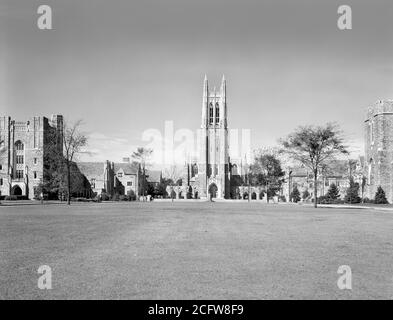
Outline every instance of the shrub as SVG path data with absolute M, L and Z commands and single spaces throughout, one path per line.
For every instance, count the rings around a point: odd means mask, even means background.
M 297 187 L 298 186 L 295 186 L 292 191 L 290 197 L 292 201 L 293 202 L 297 203 L 298 202 L 301 200 L 300 195 L 300 193 Z
M 135 201 L 136 199 L 136 195 L 134 191 L 133 190 L 129 190 L 127 193 L 128 196 L 130 200 L 128 201 Z
M 326 195 L 326 197 L 331 199 L 334 200 L 340 198 L 339 190 L 336 184 L 332 183 L 330 186 Z
M 325 195 L 317 198 L 318 205 L 319 204 L 343 204 L 344 202 L 344 200 L 340 199 L 333 199 L 329 197 L 326 195 Z
M 279 202 L 286 202 L 286 200 L 285 196 L 281 195 L 280 197 L 279 195 Z
M 345 199 L 344 199 L 346 203 L 358 203 L 362 200 L 361 199 L 359 196 L 359 184 L 354 182 L 353 178 L 351 178 L 350 181 L 350 185 L 347 190 L 346 194 Z
M 114 194 L 111 198 L 112 201 L 119 201 L 119 197 L 120 198 L 119 194 Z
M 15 201 L 18 200 L 18 197 L 14 195 L 10 195 L 12 196 L 5 196 L 5 200 L 11 201 Z
M 385 193 L 381 186 L 379 186 L 375 195 L 375 198 L 374 203 L 377 204 L 388 204 L 389 202 L 387 201 Z
M 106 193 L 102 192 L 104 193 L 101 193 L 101 197 L 102 201 L 109 201 L 110 199 L 110 195 Z
M 131 201 L 131 196 L 127 195 L 120 195 L 119 197 L 119 201 Z
M 302 196 L 303 200 L 305 200 L 309 198 L 310 194 L 307 189 L 303 192 Z
M 363 199 L 363 203 L 374 203 L 374 200 L 372 199 L 370 199 L 366 197 Z

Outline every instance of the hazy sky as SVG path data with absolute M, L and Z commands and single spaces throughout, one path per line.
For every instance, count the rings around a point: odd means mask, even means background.
M 164 132 L 164 120 L 173 120 L 176 128 L 197 129 L 200 125 L 203 76 L 207 73 L 210 84 L 219 86 L 222 73 L 227 78 L 229 127 L 251 129 L 252 147 L 271 145 L 299 125 L 323 123 L 330 121 L 339 121 L 356 152 L 361 152 L 363 147 L 363 123 L 365 107 L 379 99 L 393 98 L 393 1 L 389 0 L 245 0 L 117 0 L 113 1 L 101 0 L 0 0 L 0 112 L 22 121 L 34 115 L 62 114 L 71 121 L 81 118 L 85 120 L 85 129 L 90 137 L 90 149 L 95 153 L 91 159 L 118 161 L 143 143 L 141 137 L 144 130 L 154 128 Z M 340 31 L 337 27 L 337 8 L 343 4 L 351 5 L 353 12 L 353 31 Z M 50 5 L 53 11 L 53 30 L 42 31 L 37 28 L 37 7 L 42 4 Z

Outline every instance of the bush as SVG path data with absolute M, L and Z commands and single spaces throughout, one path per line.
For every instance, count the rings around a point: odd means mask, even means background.
M 333 199 L 325 195 L 326 196 L 321 196 L 317 198 L 318 205 L 319 204 L 342 204 L 345 202 L 341 199 Z
M 337 188 L 336 184 L 332 183 L 330 186 L 326 195 L 326 197 L 332 199 L 332 200 L 339 199 L 340 197 L 340 195 L 338 187 Z
M 101 200 L 104 201 L 109 201 L 110 199 L 110 195 L 106 193 L 102 192 L 104 193 L 101 193 Z
M 363 199 L 363 203 L 370 203 L 370 204 L 374 203 L 374 200 L 372 199 L 370 199 L 366 197 Z
M 120 198 L 119 194 L 114 194 L 111 198 L 112 201 L 119 201 L 119 197 Z
M 310 194 L 307 189 L 303 192 L 302 197 L 303 198 L 301 199 L 306 200 L 309 198 Z
M 128 195 L 120 195 L 119 197 L 119 201 L 131 201 L 131 197 Z
M 14 195 L 10 196 L 5 196 L 5 200 L 10 201 L 14 201 L 18 200 L 18 197 Z
M 133 190 L 129 190 L 127 193 L 128 198 L 129 196 L 130 201 L 136 201 L 136 195 L 134 191 Z
M 297 187 L 298 186 L 295 186 L 292 191 L 290 197 L 292 201 L 293 202 L 297 203 L 298 202 L 301 200 L 300 195 L 300 193 Z
M 389 202 L 387 201 L 385 193 L 381 186 L 379 186 L 375 195 L 375 198 L 374 203 L 377 204 L 388 204 Z
M 354 182 L 353 178 L 351 178 L 350 181 L 350 185 L 348 189 L 344 200 L 345 200 L 346 203 L 358 203 L 362 200 L 361 199 L 359 196 L 359 184 Z
M 280 197 L 279 195 L 279 202 L 286 202 L 286 200 L 285 196 L 281 195 Z

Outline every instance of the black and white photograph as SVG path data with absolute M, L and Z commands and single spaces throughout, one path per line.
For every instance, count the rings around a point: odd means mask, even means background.
M 393 300 L 393 1 L 385 0 L 0 0 L 0 300 L 143 300 L 142 318 L 181 319 L 188 316 L 210 319 L 220 315 L 228 319 L 247 318 L 246 300 Z

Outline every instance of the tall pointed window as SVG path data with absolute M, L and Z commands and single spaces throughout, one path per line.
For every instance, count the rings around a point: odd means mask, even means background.
M 198 167 L 196 163 L 194 163 L 191 167 L 191 177 L 195 177 L 198 173 Z
M 22 142 L 21 141 L 17 141 L 15 144 L 15 147 L 17 151 L 22 151 L 24 150 L 24 146 Z
M 219 105 L 217 102 L 215 107 L 216 109 L 216 116 L 215 121 L 216 119 L 215 123 L 218 124 L 219 122 L 220 113 L 219 110 Z
M 209 124 L 213 124 L 213 107 L 212 103 L 210 103 L 209 108 Z

